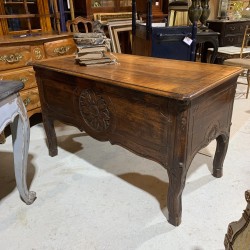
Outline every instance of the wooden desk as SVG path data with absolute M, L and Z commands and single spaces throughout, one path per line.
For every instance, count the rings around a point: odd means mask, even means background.
M 242 70 L 238 68 L 220 65 L 196 63 L 122 54 L 116 54 L 119 64 L 115 65 L 106 65 L 94 67 L 86 67 L 75 64 L 73 57 L 61 58 L 46 61 L 34 62 L 34 68 L 37 79 L 45 128 L 48 140 L 49 152 L 51 156 L 57 155 L 57 142 L 53 122 L 57 120 L 76 126 L 81 131 L 85 130 L 89 135 L 100 141 L 109 141 L 113 144 L 118 144 L 143 157 L 154 160 L 166 168 L 169 176 L 169 185 L 167 203 L 169 214 L 169 222 L 176 226 L 181 223 L 182 201 L 182 192 L 185 185 L 186 175 L 193 158 L 198 151 L 209 144 L 212 140 L 217 139 L 217 147 L 213 164 L 213 175 L 221 178 L 223 164 L 228 145 L 232 111 L 237 78 Z

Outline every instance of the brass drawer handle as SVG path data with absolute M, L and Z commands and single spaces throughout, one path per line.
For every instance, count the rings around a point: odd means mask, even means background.
M 63 55 L 67 53 L 71 47 L 69 46 L 62 46 L 54 49 L 54 53 L 56 53 L 58 55 Z
M 24 106 L 25 104 L 26 108 L 31 101 L 29 97 L 24 100 L 23 99 Z
M 0 56 L 0 61 L 6 62 L 10 64 L 14 64 L 15 63 L 20 62 L 23 57 L 23 55 L 18 53 L 13 54 Z
M 25 84 L 29 79 L 25 77 L 21 78 L 20 76 L 19 80 L 21 81 Z

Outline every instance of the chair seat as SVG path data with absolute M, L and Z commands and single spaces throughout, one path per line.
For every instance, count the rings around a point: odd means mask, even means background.
M 15 93 L 19 92 L 19 90 L 21 90 L 24 86 L 23 82 L 19 81 L 0 81 L 0 100 L 2 100 L 10 95 L 14 94 Z
M 233 59 L 229 59 L 225 60 L 223 64 L 226 65 L 238 66 L 242 67 L 246 69 L 250 69 L 250 59 L 242 58 L 231 58 Z

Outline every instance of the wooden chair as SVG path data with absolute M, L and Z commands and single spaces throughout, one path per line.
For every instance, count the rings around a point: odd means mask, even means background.
M 88 33 L 93 31 L 93 24 L 91 20 L 84 18 L 80 16 L 79 16 L 72 20 L 68 20 L 66 23 L 66 28 L 68 32 L 75 32 L 80 33 L 78 32 L 84 33 Z
M 36 196 L 35 192 L 28 191 L 26 181 L 26 176 L 27 162 L 28 152 L 30 133 L 29 120 L 27 116 L 27 112 L 25 107 L 19 94 L 19 90 L 23 88 L 24 84 L 20 81 L 0 81 L 0 134 L 9 123 L 11 128 L 13 147 L 14 164 L 15 172 L 16 182 L 20 195 L 26 204 L 31 204 L 35 200 Z
M 225 236 L 224 244 L 226 250 L 249 250 L 250 248 L 250 190 L 245 191 L 245 198 L 247 202 L 247 206 L 242 215 L 242 216 L 239 221 L 230 223 L 228 227 L 227 233 Z
M 242 75 L 246 76 L 247 82 L 246 86 L 247 84 L 246 98 L 248 98 L 250 85 L 250 56 L 249 58 L 250 52 L 250 47 L 248 46 L 250 35 L 250 27 L 246 26 L 246 27 L 241 47 L 233 47 L 235 46 L 225 47 L 220 48 L 219 47 L 217 56 L 220 57 L 224 57 L 228 58 L 223 61 L 223 64 L 242 67 L 245 71 Z M 244 84 L 246 83 L 242 83 L 240 84 Z

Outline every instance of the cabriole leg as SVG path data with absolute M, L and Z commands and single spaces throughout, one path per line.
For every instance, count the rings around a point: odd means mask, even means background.
M 28 118 L 24 116 L 21 112 L 20 114 L 16 116 L 12 124 L 11 123 L 11 128 L 13 147 L 14 163 L 16 183 L 21 197 L 27 205 L 32 204 L 36 197 L 36 193 L 32 191 L 28 191 L 26 179 L 27 171 L 28 150 L 29 146 L 30 134 L 30 128 Z
M 216 139 L 217 143 L 216 150 L 213 162 L 213 176 L 218 177 L 216 178 L 222 177 L 223 171 L 223 165 L 224 161 L 227 151 L 229 141 L 229 137 L 225 135 L 219 135 Z
M 176 226 L 180 225 L 181 221 L 182 209 L 182 193 L 185 186 L 185 185 L 187 170 L 185 165 L 181 163 L 179 164 L 173 165 L 170 169 L 166 169 L 168 170 L 169 182 L 169 186 L 167 202 L 168 209 L 169 215 L 168 222 L 175 226 Z

